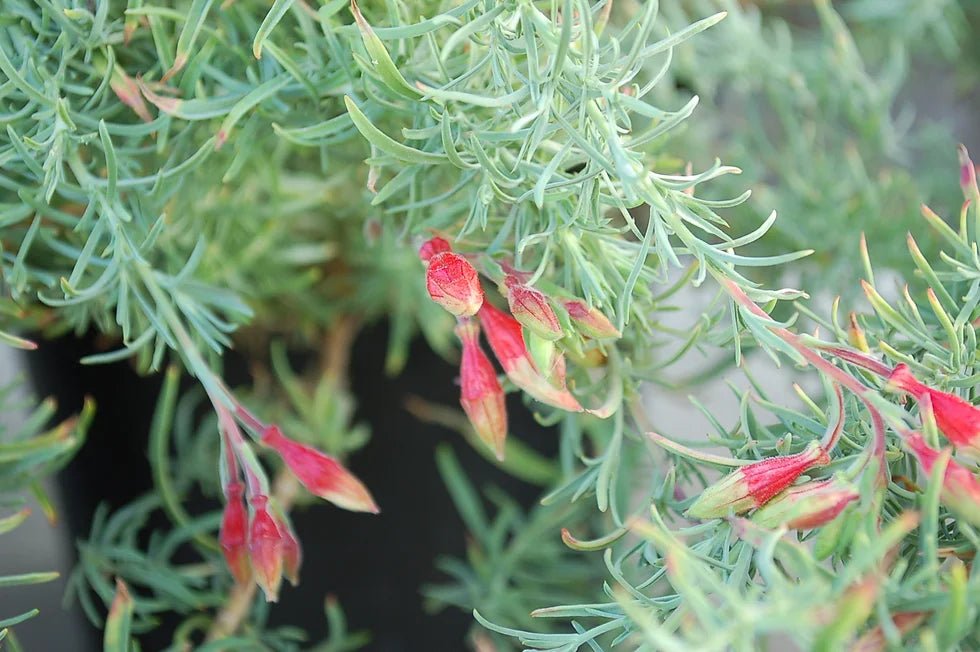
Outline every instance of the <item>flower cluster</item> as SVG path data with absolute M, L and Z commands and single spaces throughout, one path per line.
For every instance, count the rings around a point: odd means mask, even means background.
M 276 602 L 283 575 L 293 584 L 297 585 L 302 556 L 301 547 L 287 515 L 270 493 L 268 480 L 251 447 L 242 434 L 235 416 L 254 434 L 262 445 L 276 452 L 290 471 L 309 492 L 348 510 L 378 513 L 378 508 L 365 486 L 335 459 L 317 450 L 287 438 L 276 425 L 265 425 L 239 403 L 234 415 L 216 399 L 214 405 L 218 414 L 222 448 L 220 474 L 225 503 L 218 540 L 235 581 L 243 585 L 253 581 L 263 590 L 267 601 Z
M 918 402 L 924 418 L 933 417 L 936 425 L 957 452 L 974 461 L 980 458 L 980 409 L 953 393 L 932 388 L 915 378 L 907 364 L 901 363 L 891 369 L 863 351 L 859 352 L 829 346 L 826 350 L 839 358 L 873 372 L 887 379 L 883 389 L 910 396 Z M 942 502 L 968 522 L 980 526 L 980 484 L 972 472 L 955 460 L 951 459 L 946 464 L 940 496 Z M 930 447 L 919 433 L 899 429 L 904 445 L 916 458 L 925 473 L 930 474 L 943 453 Z
M 602 312 L 575 298 L 558 300 L 527 284 L 527 275 L 503 264 L 506 274 L 499 288 L 507 302 L 510 314 L 496 307 L 486 299 L 479 272 L 466 257 L 453 251 L 446 239 L 435 237 L 423 243 L 418 253 L 426 268 L 426 287 L 431 298 L 459 319 L 456 332 L 462 343 L 463 351 L 460 370 L 461 396 L 460 402 L 477 435 L 502 461 L 507 431 L 507 421 L 504 393 L 491 363 L 479 343 L 481 328 L 493 353 L 506 375 L 515 385 L 540 402 L 560 409 L 577 412 L 583 411 L 583 407 L 567 388 L 565 356 L 554 343 L 569 335 L 573 329 L 586 338 L 617 338 L 621 335 Z

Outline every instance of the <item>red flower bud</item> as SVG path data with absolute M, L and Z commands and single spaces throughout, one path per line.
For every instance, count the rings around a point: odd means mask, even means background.
M 590 310 L 583 301 L 563 301 L 564 306 L 573 322 L 580 332 L 592 338 L 620 338 L 621 334 L 601 311 L 594 307 Z
M 492 351 L 512 382 L 537 400 L 561 409 L 572 411 L 582 411 L 581 404 L 565 389 L 559 389 L 549 383 L 537 370 L 526 347 L 521 326 L 515 319 L 496 308 L 489 302 L 484 302 L 479 312 L 479 318 Z
M 286 438 L 276 426 L 271 426 L 263 432 L 261 440 L 263 444 L 275 450 L 282 458 L 291 471 L 296 476 L 309 492 L 327 500 L 342 508 L 353 511 L 380 512 L 371 495 L 364 485 L 335 459 L 315 449 Z
M 522 324 L 538 336 L 546 340 L 556 340 L 561 338 L 563 334 L 558 318 L 547 297 L 538 290 L 522 284 L 513 276 L 509 276 L 504 280 L 507 287 L 507 297 L 511 313 Z
M 434 254 L 430 259 L 426 274 L 426 284 L 430 297 L 448 311 L 459 317 L 471 316 L 478 311 L 484 300 L 484 294 L 475 268 L 463 256 L 449 251 Z
M 300 545 L 290 523 L 288 518 L 282 513 L 277 510 L 276 519 L 276 523 L 282 538 L 282 544 L 284 571 L 285 575 L 293 586 L 299 585 L 299 570 L 302 560 L 302 553 Z
M 841 513 L 849 503 L 859 498 L 860 494 L 854 486 L 842 480 L 834 480 L 815 481 L 789 487 L 775 496 L 752 516 L 752 521 L 763 527 L 776 528 L 784 525 L 790 529 L 812 529 L 828 523 Z
M 504 393 L 498 381 L 495 370 L 479 344 L 480 329 L 475 321 L 466 320 L 456 327 L 456 332 L 463 344 L 463 349 L 460 373 L 462 388 L 460 402 L 477 434 L 495 453 L 498 459 L 504 460 L 504 446 L 507 433 L 507 419 Z
M 452 251 L 450 244 L 444 239 L 440 237 L 433 237 L 422 244 L 419 250 L 419 255 L 422 261 L 428 263 L 433 256 L 439 253 L 448 252 Z
M 250 502 L 253 509 L 252 521 L 249 531 L 248 545 L 249 555 L 256 582 L 264 592 L 267 602 L 277 602 L 283 567 L 283 540 L 276 523 L 268 511 L 268 497 L 261 495 L 251 497 Z
M 947 464 L 940 493 L 940 500 L 958 515 L 974 526 L 980 527 L 980 484 L 972 473 L 954 460 L 950 459 Z M 934 466 L 940 457 L 941 453 L 929 447 L 919 433 L 911 432 L 904 437 L 904 444 L 917 458 L 926 474 L 931 474 Z
M 230 571 L 237 582 L 241 584 L 246 584 L 251 581 L 252 574 L 248 558 L 247 531 L 247 515 L 245 505 L 242 497 L 243 485 L 237 481 L 228 485 L 226 489 L 226 500 L 219 535 L 219 542 Z
M 772 457 L 739 468 L 718 482 L 705 489 L 697 500 L 685 511 L 685 516 L 692 518 L 717 518 L 727 516 L 730 512 L 740 514 L 762 505 L 791 484 L 807 469 L 829 463 L 829 457 L 816 441 L 811 441 L 803 451 L 793 455 Z
M 928 397 L 934 414 L 937 426 L 955 447 L 974 456 L 980 456 L 980 409 L 954 394 L 940 391 L 927 387 L 914 378 L 907 365 L 899 363 L 889 377 L 885 388 L 901 391 L 911 395 L 920 403 Z

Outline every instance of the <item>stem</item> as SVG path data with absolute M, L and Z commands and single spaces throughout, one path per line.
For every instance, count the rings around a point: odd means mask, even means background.
M 887 473 L 887 462 L 885 458 L 884 420 L 881 412 L 875 403 L 883 400 L 878 394 L 844 371 L 821 357 L 818 353 L 801 343 L 801 338 L 784 327 L 768 326 L 771 331 L 790 345 L 807 361 L 817 369 L 834 379 L 854 393 L 865 405 L 871 416 L 875 432 L 873 454 L 879 458 L 879 479 L 884 480 Z M 742 289 L 729 279 L 720 278 L 719 281 L 724 289 L 732 296 L 736 303 L 744 307 L 757 316 L 766 321 L 773 322 L 772 318 L 749 298 Z
M 231 412 L 219 401 L 212 397 L 212 402 L 219 419 L 219 429 L 222 436 L 226 437 L 231 449 L 241 465 L 245 475 L 247 490 L 247 495 L 252 496 L 266 494 L 268 483 L 261 466 L 246 442 Z
M 845 419 L 845 408 L 844 401 L 840 385 L 832 382 L 838 407 L 838 413 L 836 422 L 833 426 L 828 428 L 821 443 L 822 448 L 828 452 L 834 448 L 839 440 L 843 430 Z
M 818 341 L 810 341 L 811 345 L 815 348 L 821 349 L 842 360 L 849 362 L 878 375 L 886 378 L 891 375 L 894 369 L 866 354 L 860 352 Z

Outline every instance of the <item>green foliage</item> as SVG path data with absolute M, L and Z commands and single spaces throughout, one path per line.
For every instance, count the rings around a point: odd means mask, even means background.
M 714 30 L 713 38 L 696 40 L 670 68 L 677 81 L 715 104 L 699 116 L 698 129 L 685 132 L 677 147 L 681 151 L 706 152 L 740 163 L 744 176 L 722 181 L 729 193 L 750 186 L 754 198 L 735 211 L 733 225 L 752 224 L 758 212 L 777 208 L 781 216 L 759 250 L 768 253 L 806 247 L 817 249 L 816 255 L 794 269 L 801 270 L 806 286 L 846 286 L 860 270 L 855 256 L 838 256 L 839 251 L 856 252 L 858 232 L 878 244 L 878 264 L 906 271 L 909 263 L 893 234 L 915 227 L 916 217 L 910 209 L 921 202 L 944 201 L 955 189 L 944 169 L 955 141 L 947 131 L 928 129 L 940 110 L 929 105 L 918 109 L 912 103 L 932 104 L 931 98 L 909 97 L 908 81 L 913 60 L 927 47 L 937 44 L 947 62 L 957 56 L 966 18 L 956 2 L 814 2 L 815 11 L 794 11 L 763 3 L 741 9 L 734 0 L 704 0 L 664 6 L 673 26 L 681 26 L 703 11 L 729 10 L 729 18 Z M 935 239 L 923 238 L 927 253 L 934 253 Z M 835 8 L 855 26 L 852 34 Z
M 453 581 L 424 588 L 428 608 L 435 611 L 450 605 L 467 611 L 478 608 L 491 619 L 531 626 L 531 614 L 543 601 L 561 599 L 572 601 L 587 587 L 601 578 L 601 567 L 573 553 L 554 534 L 570 519 L 582 518 L 586 514 L 583 504 L 562 504 L 536 507 L 527 514 L 509 496 L 491 487 L 486 492 L 497 511 L 493 517 L 488 516 L 477 491 L 468 480 L 449 447 L 441 447 L 436 454 L 441 474 L 472 538 L 465 560 L 447 558 L 439 560 L 438 565 Z
M 48 399 L 32 407 L 32 401 L 17 398 L 18 382 L 13 382 L 0 388 L 0 414 L 11 414 L 24 411 L 27 417 L 17 427 L 9 426 L 0 421 L 0 502 L 5 510 L 18 509 L 15 513 L 0 517 L 0 535 L 7 534 L 23 523 L 32 513 L 22 493 L 29 490 L 52 522 L 55 517 L 53 507 L 42 484 L 43 480 L 63 467 L 83 444 L 95 409 L 93 401 L 86 401 L 79 415 L 66 420 L 52 428 L 47 427 L 57 409 L 53 400 Z M 0 588 L 51 581 L 59 577 L 57 572 L 31 572 L 23 574 L 0 576 Z M 17 645 L 8 629 L 38 614 L 37 608 L 14 616 L 0 615 L 0 640 L 11 635 L 11 646 Z
M 957 561 L 974 555 L 978 534 L 942 501 L 943 475 L 926 475 L 899 445 L 907 429 L 921 426 L 933 447 L 940 441 L 933 421 L 897 404 L 868 367 L 831 363 L 816 352 L 863 339 L 860 353 L 908 364 L 922 381 L 973 399 L 980 274 L 976 185 L 957 229 L 927 211 L 928 232 L 918 217 L 918 202 L 952 196 L 952 183 L 935 144 L 903 109 L 909 67 L 922 54 L 953 64 L 972 16 L 966 2 L 914 0 L 817 0 L 803 8 L 728 0 L 646 3 L 578 0 L 416 0 L 297 2 L 182 0 L 171 3 L 7 0 L 0 26 L 0 341 L 27 349 L 35 345 L 12 332 L 102 332 L 120 345 L 84 359 L 94 364 L 128 358 L 145 373 L 170 363 L 149 441 L 156 490 L 113 514 L 98 513 L 69 592 L 105 631 L 106 649 L 128 649 L 167 612 L 183 616 L 172 647 L 295 649 L 306 634 L 293 628 L 266 629 L 267 605 L 249 604 L 247 623 L 222 639 L 202 644 L 233 587 L 215 538 L 219 514 L 189 515 L 182 503 L 193 492 L 217 498 L 218 425 L 198 409 L 210 397 L 221 420 L 235 399 L 219 377 L 221 355 L 233 345 L 252 353 L 257 373 L 248 401 L 298 439 L 341 457 L 365 444 L 329 338 L 383 316 L 392 322 L 387 371 L 400 372 L 416 332 L 447 358 L 454 355 L 453 320 L 426 296 L 416 248 L 422 237 L 444 234 L 487 278 L 488 302 L 513 270 L 556 299 L 581 299 L 607 315 L 624 337 L 597 343 L 568 326 L 554 346 L 525 333 L 536 361 L 567 355 L 567 383 L 587 411 L 571 413 L 527 403 L 560 433 L 560 457 L 546 461 L 511 438 L 502 468 L 545 488 L 542 504 L 526 512 L 497 490 L 487 490 L 494 517 L 447 449 L 436 452 L 440 470 L 472 538 L 467 560 L 443 560 L 448 581 L 426 589 L 430 607 L 476 610 L 475 645 L 491 631 L 497 646 L 593 651 L 626 641 L 642 649 L 755 649 L 784 640 L 826 651 L 871 638 L 900 646 L 906 633 L 922 647 L 974 649 L 979 574 Z M 813 477 L 842 474 L 861 488 L 861 499 L 828 524 L 793 537 L 738 516 L 692 524 L 682 513 L 720 472 L 768 457 L 797 453 L 813 440 L 834 441 L 832 461 Z M 761 350 L 777 361 L 810 362 L 823 376 L 824 396 L 802 396 L 803 409 L 782 405 L 749 373 L 750 390 L 737 390 L 738 417 L 706 413 L 714 429 L 703 441 L 650 433 L 640 396 L 646 383 L 689 389 Z M 77 450 L 92 410 L 44 434 L 52 407 L 43 403 L 19 432 L 0 435 L 0 490 L 33 485 Z M 798 334 L 788 301 L 807 297 L 783 282 L 849 293 L 862 273 L 873 310 L 848 326 L 799 300 L 795 308 L 836 342 Z M 327 599 L 330 636 L 317 650 L 351 649 L 366 639 L 347 633 L 339 606 Z M 292 345 L 328 349 L 319 364 L 301 374 L 290 368 L 281 336 Z M 893 292 L 873 273 L 860 231 L 880 264 L 909 279 L 911 289 Z M 480 446 L 458 413 L 417 405 L 419 416 L 451 425 Z M 721 361 L 704 372 L 677 379 L 698 355 Z M 201 384 L 180 396 L 180 364 Z M 671 313 L 700 301 L 689 322 L 679 326 Z M 916 232 L 909 259 L 896 233 Z M 172 522 L 166 531 L 148 527 L 158 513 Z

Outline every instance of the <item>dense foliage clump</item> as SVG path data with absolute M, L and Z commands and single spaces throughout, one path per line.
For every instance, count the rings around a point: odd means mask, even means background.
M 962 51 L 977 12 L 966 2 L 858 0 L 782 6 L 724 0 L 646 3 L 578 0 L 326 2 L 236 0 L 122 1 L 5 0 L 0 33 L 0 341 L 25 350 L 65 333 L 99 332 L 111 345 L 84 358 L 90 365 L 122 360 L 165 379 L 149 437 L 155 490 L 115 513 L 98 512 L 68 587 L 113 649 L 126 649 L 165 614 L 179 614 L 174 649 L 292 649 L 306 633 L 266 626 L 267 600 L 275 601 L 283 576 L 296 583 L 303 553 L 288 517 L 292 505 L 315 495 L 351 511 L 379 511 L 369 489 L 341 462 L 368 440 L 346 382 L 350 346 L 359 327 L 383 318 L 390 323 L 386 371 L 398 374 L 418 333 L 443 357 L 461 359 L 461 409 L 418 403 L 409 408 L 421 418 L 454 426 L 490 463 L 542 488 L 542 501 L 529 512 L 494 488 L 481 497 L 448 448 L 436 451 L 438 467 L 469 532 L 468 560 L 443 560 L 446 582 L 424 588 L 428 606 L 473 610 L 472 645 L 479 649 L 606 649 L 617 642 L 641 649 L 757 649 L 775 639 L 814 649 L 975 648 L 980 575 L 971 562 L 980 543 L 980 409 L 973 407 L 980 305 L 980 199 L 973 162 L 944 127 L 913 122 L 905 98 L 909 67 L 938 60 L 953 80 L 977 80 Z M 0 432 L 0 492 L 30 490 L 48 507 L 39 479 L 58 470 L 83 443 L 95 406 L 86 403 L 77 417 L 51 427 L 53 405 L 42 401 L 21 427 Z M 732 380 L 738 413 L 704 413 L 714 430 L 705 437 L 644 407 L 643 390 L 692 392 L 720 375 Z M 509 429 L 503 394 L 517 391 L 542 424 L 556 426 L 561 452 L 554 461 L 532 451 Z M 814 389 L 786 402 L 751 370 L 774 361 L 802 366 Z M 230 389 L 223 378 L 222 356 L 233 347 L 251 354 L 261 384 Z M 347 632 L 340 605 L 328 600 L 326 650 L 351 649 L 366 639 Z M 193 493 L 221 500 L 222 513 L 189 514 L 183 502 Z M 317 364 L 296 374 L 284 344 L 318 351 Z M 0 586 L 52 579 L 34 573 L 0 578 Z M 0 620 L 0 640 L 35 611 Z M 27 518 L 24 509 L 0 518 L 0 534 Z M 171 528 L 147 535 L 147 522 L 162 511 Z M 181 371 L 195 378 L 195 389 L 180 395 Z

